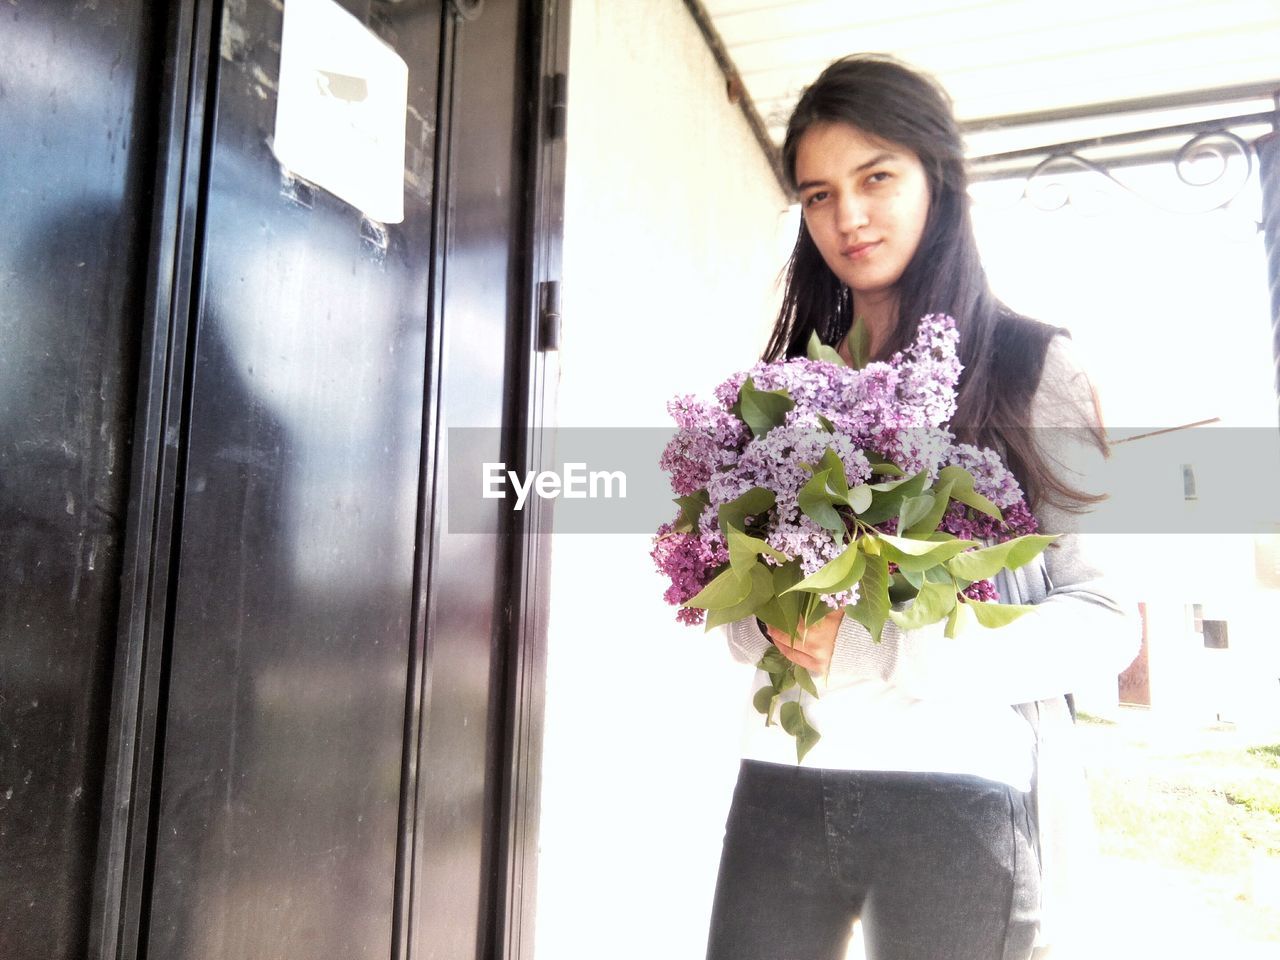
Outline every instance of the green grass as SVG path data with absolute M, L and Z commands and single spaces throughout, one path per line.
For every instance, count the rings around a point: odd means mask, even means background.
M 1256 941 L 1280 942 L 1280 892 L 1265 887 L 1259 880 L 1265 871 L 1280 865 L 1280 744 L 1244 744 L 1233 742 L 1230 735 L 1213 733 L 1194 750 L 1152 745 L 1124 724 L 1116 726 L 1086 724 L 1080 728 L 1087 749 L 1090 788 L 1104 856 L 1164 870 L 1167 881 L 1193 890 L 1218 924 Z
M 1253 813 L 1262 814 L 1280 820 L 1280 786 L 1273 782 L 1257 780 L 1229 785 L 1224 792 L 1228 802 L 1242 806 Z M 1274 852 L 1280 853 L 1280 849 Z
M 1280 744 L 1270 744 L 1247 748 L 1247 753 L 1261 759 L 1266 763 L 1274 767 L 1280 767 Z
M 1076 712 L 1076 722 L 1080 724 L 1088 724 L 1116 726 L 1115 721 L 1093 715 L 1083 711 Z

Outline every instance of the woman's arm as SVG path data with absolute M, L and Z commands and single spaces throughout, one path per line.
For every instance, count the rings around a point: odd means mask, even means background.
M 1047 596 L 1031 611 L 1007 626 L 989 630 L 972 624 L 959 637 L 947 639 L 939 627 L 912 632 L 901 644 L 893 680 L 909 695 L 924 698 L 986 698 L 1011 704 L 1055 697 L 1119 674 L 1133 659 L 1141 642 L 1135 602 L 1114 571 L 1104 571 L 1090 550 L 1096 535 L 1080 532 L 1090 511 L 1073 512 L 1048 501 L 1035 511 L 1041 532 L 1062 535 L 1042 554 L 1050 586 Z M 1106 492 L 1106 458 L 1092 441 L 1090 428 L 1102 426 L 1095 395 L 1068 338 L 1057 335 L 1049 344 L 1042 380 L 1031 403 L 1030 419 L 1039 447 L 1063 482 L 1088 492 Z

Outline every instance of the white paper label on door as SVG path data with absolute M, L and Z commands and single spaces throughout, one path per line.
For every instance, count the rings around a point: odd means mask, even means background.
M 290 173 L 314 183 L 361 210 L 369 218 L 386 224 L 403 221 L 404 169 L 408 68 L 403 58 L 332 0 L 285 0 L 277 111 L 273 147 L 276 157 Z

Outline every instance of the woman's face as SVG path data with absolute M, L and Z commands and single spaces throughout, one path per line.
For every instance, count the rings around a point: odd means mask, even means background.
M 926 175 L 917 154 L 905 147 L 873 138 L 850 124 L 835 122 L 812 125 L 798 140 L 795 172 L 804 219 L 812 239 L 832 272 L 853 291 L 855 300 L 873 301 L 893 290 L 918 247 L 926 224 L 930 198 Z

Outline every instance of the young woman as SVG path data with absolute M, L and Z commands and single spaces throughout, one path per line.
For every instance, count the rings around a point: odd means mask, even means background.
M 1101 498 L 1084 490 L 1106 448 L 1091 388 L 1060 330 L 1016 315 L 994 297 L 983 273 L 970 221 L 962 145 L 948 98 L 934 81 L 887 57 L 854 56 L 835 62 L 804 92 L 789 122 L 782 158 L 803 213 L 781 311 L 764 359 L 802 355 L 811 331 L 849 357 L 847 338 L 855 315 L 867 324 L 871 356 L 883 358 L 912 342 L 921 316 L 944 312 L 956 318 L 963 371 L 952 429 L 960 439 L 997 449 L 1018 477 L 1043 532 L 1063 534 L 1036 565 L 998 578 L 1002 601 L 1038 604 L 1033 612 L 998 630 L 971 629 L 948 641 L 940 625 L 904 634 L 890 623 L 878 645 L 855 620 L 837 611 L 810 628 L 802 647 L 751 617 L 725 627 L 735 657 L 754 664 L 772 642 L 784 655 L 829 680 L 805 712 L 823 738 L 798 765 L 791 737 L 750 710 L 742 765 L 727 825 L 709 938 L 708 960 L 835 960 L 844 956 L 852 921 L 859 917 L 871 960 L 979 960 L 1025 958 L 1054 934 L 1055 908 L 1063 907 L 1066 866 L 1058 851 L 1074 842 L 1068 819 L 1085 824 L 1082 772 L 1064 753 L 1071 722 L 1066 693 L 1124 668 L 1136 651 L 1137 637 L 1128 606 L 1087 553 L 1078 530 L 1082 513 Z

